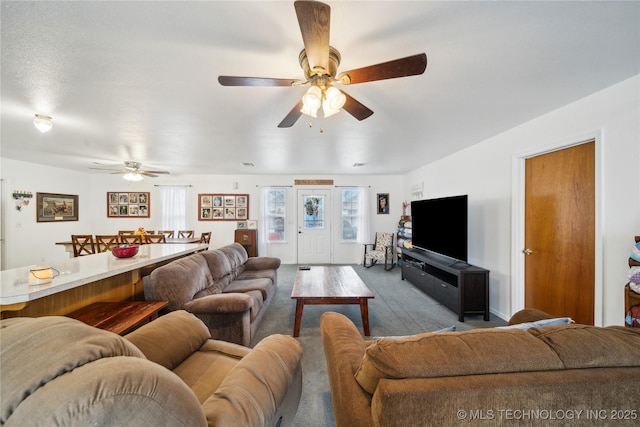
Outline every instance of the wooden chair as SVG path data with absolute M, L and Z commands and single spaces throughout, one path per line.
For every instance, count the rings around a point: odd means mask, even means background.
M 72 245 L 73 243 L 74 257 L 90 255 L 95 253 L 95 246 L 94 241 L 92 235 L 71 235 Z
M 146 230 L 145 228 L 145 235 L 151 234 L 152 235 L 159 234 L 161 233 L 157 233 L 153 230 Z
M 364 253 L 363 266 L 368 268 L 374 265 L 379 261 L 384 261 L 384 270 L 390 270 L 395 266 L 394 243 L 394 233 L 385 233 L 377 232 L 375 238 L 375 243 L 370 243 L 364 244 Z M 367 266 L 367 260 L 369 260 L 369 264 Z
M 121 234 L 119 235 L 121 244 L 143 244 L 142 236 L 140 235 L 130 234 L 132 235 L 125 234 Z
M 95 238 L 96 252 L 110 252 L 111 248 L 119 243 L 119 235 L 96 235 Z
M 211 232 L 202 232 L 201 235 L 199 242 L 200 243 L 205 243 L 210 244 Z
M 159 229 L 158 234 L 164 234 L 166 238 L 173 238 L 174 236 L 174 231 L 172 230 L 160 230 Z
M 119 230 L 118 233 L 118 235 L 132 235 L 136 232 L 133 230 Z
M 179 230 L 178 233 L 178 238 L 193 238 L 194 234 L 194 231 L 192 230 Z
M 145 243 L 151 244 L 158 243 L 166 243 L 166 236 L 163 234 L 145 234 L 144 239 L 145 237 Z

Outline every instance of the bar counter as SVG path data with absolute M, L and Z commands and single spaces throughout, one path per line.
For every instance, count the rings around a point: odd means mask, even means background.
M 194 244 L 161 244 L 141 245 L 138 254 L 130 258 L 117 258 L 109 252 L 73 258 L 66 262 L 52 265 L 60 274 L 49 283 L 40 285 L 30 285 L 28 279 L 29 272 L 35 265 L 1 271 L 0 294 L 0 311 L 3 317 L 55 315 L 63 315 L 94 302 L 107 301 L 144 300 L 142 277 L 150 273 L 155 268 L 176 259 L 208 248 L 208 244 L 192 243 Z

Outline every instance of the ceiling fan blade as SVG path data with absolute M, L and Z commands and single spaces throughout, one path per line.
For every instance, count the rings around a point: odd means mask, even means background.
M 293 126 L 302 114 L 301 110 L 303 106 L 302 100 L 300 100 L 287 115 L 281 122 L 278 126 L 280 128 L 288 128 Z
M 257 77 L 223 76 L 219 76 L 218 79 L 219 83 L 224 86 L 291 86 L 300 81 L 301 80 L 295 79 L 265 78 Z
M 148 173 L 149 174 L 170 174 L 170 172 L 169 171 L 153 170 L 139 170 L 138 172 L 142 174 Z
M 328 71 L 329 67 L 330 11 L 330 6 L 326 4 L 316 1 L 309 1 L 297 0 L 294 4 L 310 68 L 321 67 Z
M 139 171 L 139 174 L 149 177 L 157 177 L 160 176 L 155 174 L 147 171 Z
M 113 171 L 119 171 L 119 169 L 107 168 L 91 167 L 89 167 L 89 169 L 96 170 Z
M 417 75 L 424 73 L 427 63 L 427 58 L 425 53 L 415 55 L 382 63 L 340 73 L 338 79 L 344 84 L 353 84 Z
M 372 115 L 373 111 L 368 108 L 352 97 L 348 94 L 343 91 L 340 91 L 346 96 L 346 101 L 342 108 L 358 120 L 360 121 L 365 119 Z

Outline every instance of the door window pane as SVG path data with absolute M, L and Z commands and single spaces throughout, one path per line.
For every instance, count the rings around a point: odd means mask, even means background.
M 304 223 L 303 225 L 304 229 L 323 229 L 325 226 L 325 197 L 321 195 L 305 195 L 303 200 L 304 218 Z

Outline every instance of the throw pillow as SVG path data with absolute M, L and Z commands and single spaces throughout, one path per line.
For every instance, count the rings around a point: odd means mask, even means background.
M 527 322 L 508 326 L 496 327 L 498 329 L 521 329 L 526 331 L 531 328 L 538 328 L 546 326 L 560 325 L 574 323 L 572 319 L 568 317 L 562 318 L 543 319 L 533 322 Z

